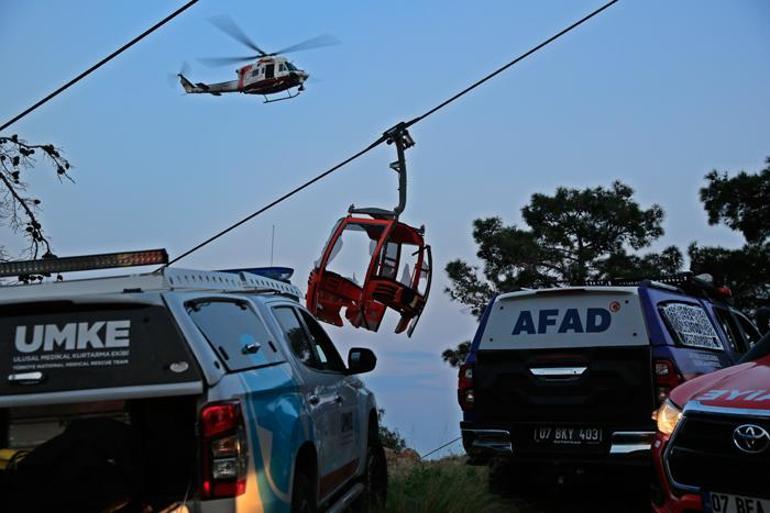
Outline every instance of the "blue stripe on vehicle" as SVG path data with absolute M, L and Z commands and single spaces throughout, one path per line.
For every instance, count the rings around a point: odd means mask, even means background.
M 493 306 L 497 297 L 495 294 L 487 305 L 480 319 L 479 325 L 472 341 L 470 350 L 466 362 L 470 364 L 475 363 L 476 357 L 476 353 L 479 347 L 483 333 L 485 329 Z
M 286 364 L 242 373 L 239 376 L 245 391 L 243 399 L 248 415 L 248 427 L 252 444 L 251 451 L 265 513 L 288 513 L 291 507 L 290 498 L 294 459 L 300 446 L 308 439 L 313 440 L 314 436 L 312 426 L 305 412 L 298 385 L 294 380 Z M 268 441 L 260 437 L 260 431 L 271 438 L 270 447 L 264 446 Z
M 667 342 L 667 337 L 661 326 L 662 320 L 660 320 L 657 309 L 657 305 L 653 300 L 650 294 L 649 288 L 647 284 L 643 284 L 638 288 L 640 304 L 647 329 L 648 339 L 652 345 L 665 345 Z

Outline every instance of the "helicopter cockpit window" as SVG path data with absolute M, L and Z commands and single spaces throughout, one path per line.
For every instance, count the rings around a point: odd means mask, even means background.
M 288 70 L 291 71 L 296 71 L 297 69 L 294 65 L 288 62 L 285 65 Z

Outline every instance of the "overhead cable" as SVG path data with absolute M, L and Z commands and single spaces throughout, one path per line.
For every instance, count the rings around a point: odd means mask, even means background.
M 187 3 L 124 45 L 83 72 L 25 110 L 0 126 L 1 131 L 27 115 L 49 101 L 102 66 L 170 21 L 198 2 L 200 0 L 192 0 Z
M 419 460 L 423 460 L 429 456 L 449 446 L 462 439 L 462 436 L 459 436 L 455 438 L 426 453 L 426 454 L 419 456 Z
M 393 135 L 394 131 L 403 130 L 419 122 L 478 87 L 484 83 L 558 39 L 608 8 L 620 0 L 612 0 L 599 8 L 507 63 L 431 109 L 407 122 L 402 122 L 386 132 L 370 145 L 296 188 L 205 240 L 170 261 L 166 266 L 171 265 L 194 252 L 200 249 L 287 199 L 316 182 L 324 178 L 383 143 L 390 140 L 389 133 Z

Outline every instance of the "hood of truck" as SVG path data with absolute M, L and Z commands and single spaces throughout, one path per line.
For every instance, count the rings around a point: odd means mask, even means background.
M 749 362 L 731 367 L 693 379 L 681 385 L 672 391 L 670 397 L 673 402 L 680 406 L 684 406 L 688 401 L 696 400 L 705 405 L 719 407 L 766 410 L 770 409 L 770 357 L 766 357 L 753 362 Z

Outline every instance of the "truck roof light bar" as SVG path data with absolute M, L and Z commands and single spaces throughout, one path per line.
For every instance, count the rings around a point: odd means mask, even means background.
M 69 257 L 58 257 L 35 260 L 19 261 L 0 263 L 0 277 L 20 276 L 41 274 L 46 275 L 54 273 L 92 270 L 125 267 L 152 265 L 162 265 L 168 263 L 168 255 L 165 249 L 148 250 L 88 255 Z

